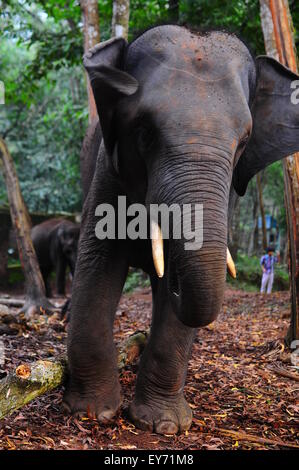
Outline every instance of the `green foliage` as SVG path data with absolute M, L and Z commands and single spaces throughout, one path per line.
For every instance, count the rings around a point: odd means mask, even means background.
M 299 39 L 299 4 L 298 0 L 289 0 L 289 4 L 293 22 L 294 30 L 295 45 L 297 49 L 297 55 L 298 57 Z
M 25 199 L 30 209 L 43 211 L 80 210 L 80 200 L 79 151 L 87 123 L 87 104 L 86 87 L 82 63 L 83 45 L 81 12 L 79 0 L 0 0 L 0 78 L 5 84 L 6 104 L 0 107 L 0 133 L 5 136 L 16 164 Z M 203 28 L 223 27 L 240 33 L 256 53 L 263 53 L 264 49 L 259 14 L 259 0 L 180 0 L 177 22 Z M 158 23 L 172 22 L 177 14 L 170 11 L 170 0 L 130 0 L 130 22 L 129 39 L 133 38 L 138 32 Z M 282 207 L 282 168 L 278 164 L 267 169 L 267 197 Z M 113 0 L 100 0 L 99 7 L 101 41 L 110 37 Z M 293 17 L 296 39 L 298 44 L 299 16 L 299 2 L 291 0 L 290 5 Z M 5 189 L 0 175 L 0 204 L 6 201 Z M 282 226 L 284 219 L 284 209 L 280 209 L 279 221 Z
M 8 269 L 8 281 L 9 285 L 14 285 L 25 282 L 24 281 L 24 276 L 20 263 L 16 263 L 14 264 L 9 266 Z
M 130 11 L 129 34 L 129 39 L 133 38 L 135 34 L 148 28 L 156 24 L 165 23 L 169 22 L 169 2 L 164 0 L 131 0 L 130 5 Z
M 227 0 L 186 0 L 180 2 L 181 19 L 186 22 L 198 26 L 209 28 L 219 27 L 224 28 L 237 33 L 242 36 L 256 53 L 264 53 L 264 46 L 259 13 L 259 0 L 237 0 L 233 1 Z
M 126 280 L 126 282 L 124 288 L 124 292 L 127 293 L 131 292 L 137 288 L 140 287 L 146 287 L 150 286 L 150 282 L 148 276 L 140 270 L 132 269 L 131 269 Z
M 284 203 L 284 189 L 283 166 L 282 161 L 278 161 L 267 167 L 266 172 L 266 183 L 265 187 L 264 194 L 266 200 L 271 200 L 273 205 L 276 209 L 276 216 L 278 224 L 280 228 L 283 232 L 286 232 L 286 213 Z
M 35 56 L 23 71 L 25 74 L 25 79 L 44 77 L 50 69 L 58 70 L 61 67 L 79 64 L 82 53 L 81 13 L 79 3 L 73 0 L 63 1 L 43 1 L 38 2 L 30 0 L 11 0 L 7 1 L 3 1 L 4 6 L 2 16 L 2 21 L 4 32 L 4 36 L 15 39 L 19 44 L 21 43 L 29 48 L 34 47 L 35 52 Z
M 50 212 L 61 211 L 79 211 L 81 207 L 81 195 L 79 171 L 79 153 L 87 122 L 87 111 L 84 76 L 80 67 L 76 66 L 49 72 L 47 76 L 38 80 L 38 85 L 33 90 L 30 83 L 22 80 L 24 69 L 34 55 L 31 49 L 27 50 L 23 45 L 17 44 L 11 39 L 5 39 L 0 45 L 0 54 L 5 63 L 5 67 L 1 69 L 0 78 L 5 84 L 6 93 L 5 100 L 5 105 L 0 107 L 0 129 L 7 138 L 8 144 L 16 164 L 22 191 L 26 202 L 30 210 Z M 0 203 L 6 202 L 6 195 L 2 183 L 0 193 Z

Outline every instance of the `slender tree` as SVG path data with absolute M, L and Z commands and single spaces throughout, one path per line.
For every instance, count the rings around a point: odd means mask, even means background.
M 100 42 L 99 15 L 98 4 L 98 0 L 80 0 L 80 5 L 82 14 L 83 24 L 84 46 L 84 51 L 86 52 L 96 44 Z M 87 76 L 86 74 L 87 82 L 88 99 L 89 111 L 89 124 L 98 119 L 96 106 L 92 90 Z
M 258 201 L 257 184 L 254 184 L 254 180 L 253 180 L 251 185 L 249 189 L 250 189 L 250 193 L 252 205 L 252 228 L 249 239 L 247 254 L 250 256 L 253 254 L 257 254 L 258 250 L 258 212 L 259 206 Z
M 262 178 L 260 172 L 256 177 L 257 183 L 257 187 L 259 203 L 261 216 L 262 226 L 262 239 L 263 249 L 266 250 L 267 246 L 267 237 L 266 220 L 264 204 L 263 195 L 262 182 Z
M 113 14 L 112 18 L 111 37 L 124 37 L 126 40 L 128 37 L 129 22 L 130 6 L 130 0 L 113 0 Z
M 286 339 L 288 343 L 295 339 L 299 339 L 299 235 L 299 215 L 298 211 L 299 203 L 299 152 L 284 159 L 283 163 L 285 187 L 285 201 L 287 216 L 290 260 L 291 290 L 291 325 Z M 295 72 L 298 72 L 296 53 L 294 42 L 292 20 L 287 0 L 260 0 L 260 7 L 265 46 L 267 54 L 275 58 Z
M 19 182 L 13 160 L 4 141 L 0 136 L 0 154 L 3 172 L 6 185 L 12 223 L 15 231 L 20 260 L 25 279 L 25 293 L 26 299 L 24 307 L 22 309 L 27 315 L 31 315 L 37 312 L 49 312 L 53 307 L 47 299 L 45 295 L 45 288 L 32 242 L 30 233 L 31 227 L 31 222 L 29 214 L 21 193 Z
M 80 0 L 80 4 L 83 22 L 84 52 L 86 52 L 100 42 L 99 15 L 98 4 L 98 0 Z M 88 98 L 89 124 L 81 149 L 80 156 L 80 162 L 81 180 L 84 181 L 84 176 L 86 169 L 86 159 L 88 155 L 85 149 L 90 143 L 94 137 L 98 127 L 98 114 L 93 93 L 87 73 L 84 76 L 86 76 Z
M 0 285 L 7 285 L 8 281 L 8 271 L 7 267 L 8 255 L 8 246 L 9 230 L 10 222 L 8 214 L 6 214 L 0 211 Z
M 240 248 L 241 240 L 241 236 L 242 234 L 240 228 L 240 218 L 241 214 L 240 209 L 241 209 L 240 204 L 240 199 L 241 198 L 237 197 L 234 207 L 234 213 L 232 230 L 231 249 L 231 254 L 234 260 L 235 259 L 237 258 L 238 249 Z

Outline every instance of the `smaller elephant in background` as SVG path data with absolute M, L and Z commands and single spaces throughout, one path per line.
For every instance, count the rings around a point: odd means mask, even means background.
M 56 287 L 58 295 L 65 295 L 65 282 L 66 268 L 69 267 L 71 274 L 74 274 L 77 255 L 77 249 L 80 230 L 80 226 L 68 220 L 61 218 L 55 218 L 46 221 L 38 225 L 34 226 L 31 232 L 31 236 L 45 285 L 47 298 L 51 296 L 50 276 L 51 272 L 56 271 Z

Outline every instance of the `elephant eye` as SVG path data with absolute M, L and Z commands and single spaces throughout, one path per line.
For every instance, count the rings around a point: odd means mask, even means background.
M 240 154 L 243 152 L 246 146 L 248 141 L 248 137 L 244 138 L 239 144 L 238 148 L 238 152 L 240 152 Z
M 149 151 L 154 143 L 155 139 L 155 130 L 151 127 L 147 126 L 143 126 L 139 128 L 137 140 L 138 149 L 141 154 L 143 154 L 147 151 Z
M 249 133 L 240 140 L 240 141 L 235 154 L 233 167 L 235 167 L 240 157 L 244 151 L 248 142 L 250 135 L 250 133 Z

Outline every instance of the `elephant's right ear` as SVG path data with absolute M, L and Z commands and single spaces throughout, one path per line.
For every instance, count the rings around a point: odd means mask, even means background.
M 88 74 L 93 92 L 102 129 L 105 146 L 108 153 L 112 155 L 115 144 L 115 132 L 113 128 L 113 117 L 118 102 L 121 98 L 134 94 L 138 88 L 138 83 L 136 79 L 122 70 L 122 66 L 127 45 L 127 42 L 122 38 L 113 38 L 105 42 L 98 44 L 86 53 L 83 60 L 84 66 Z
M 292 96 L 294 88 L 299 80 L 299 76 L 269 56 L 260 56 L 256 59 L 257 75 L 257 80 L 255 94 L 251 110 L 253 122 L 253 127 L 250 139 L 234 170 L 233 177 L 233 186 L 240 197 L 244 195 L 249 182 L 252 177 L 272 163 L 294 153 L 299 150 L 299 104 L 293 101 Z
M 61 224 L 58 229 L 57 234 L 57 240 L 59 243 L 63 243 L 65 234 L 65 229 L 63 224 Z

